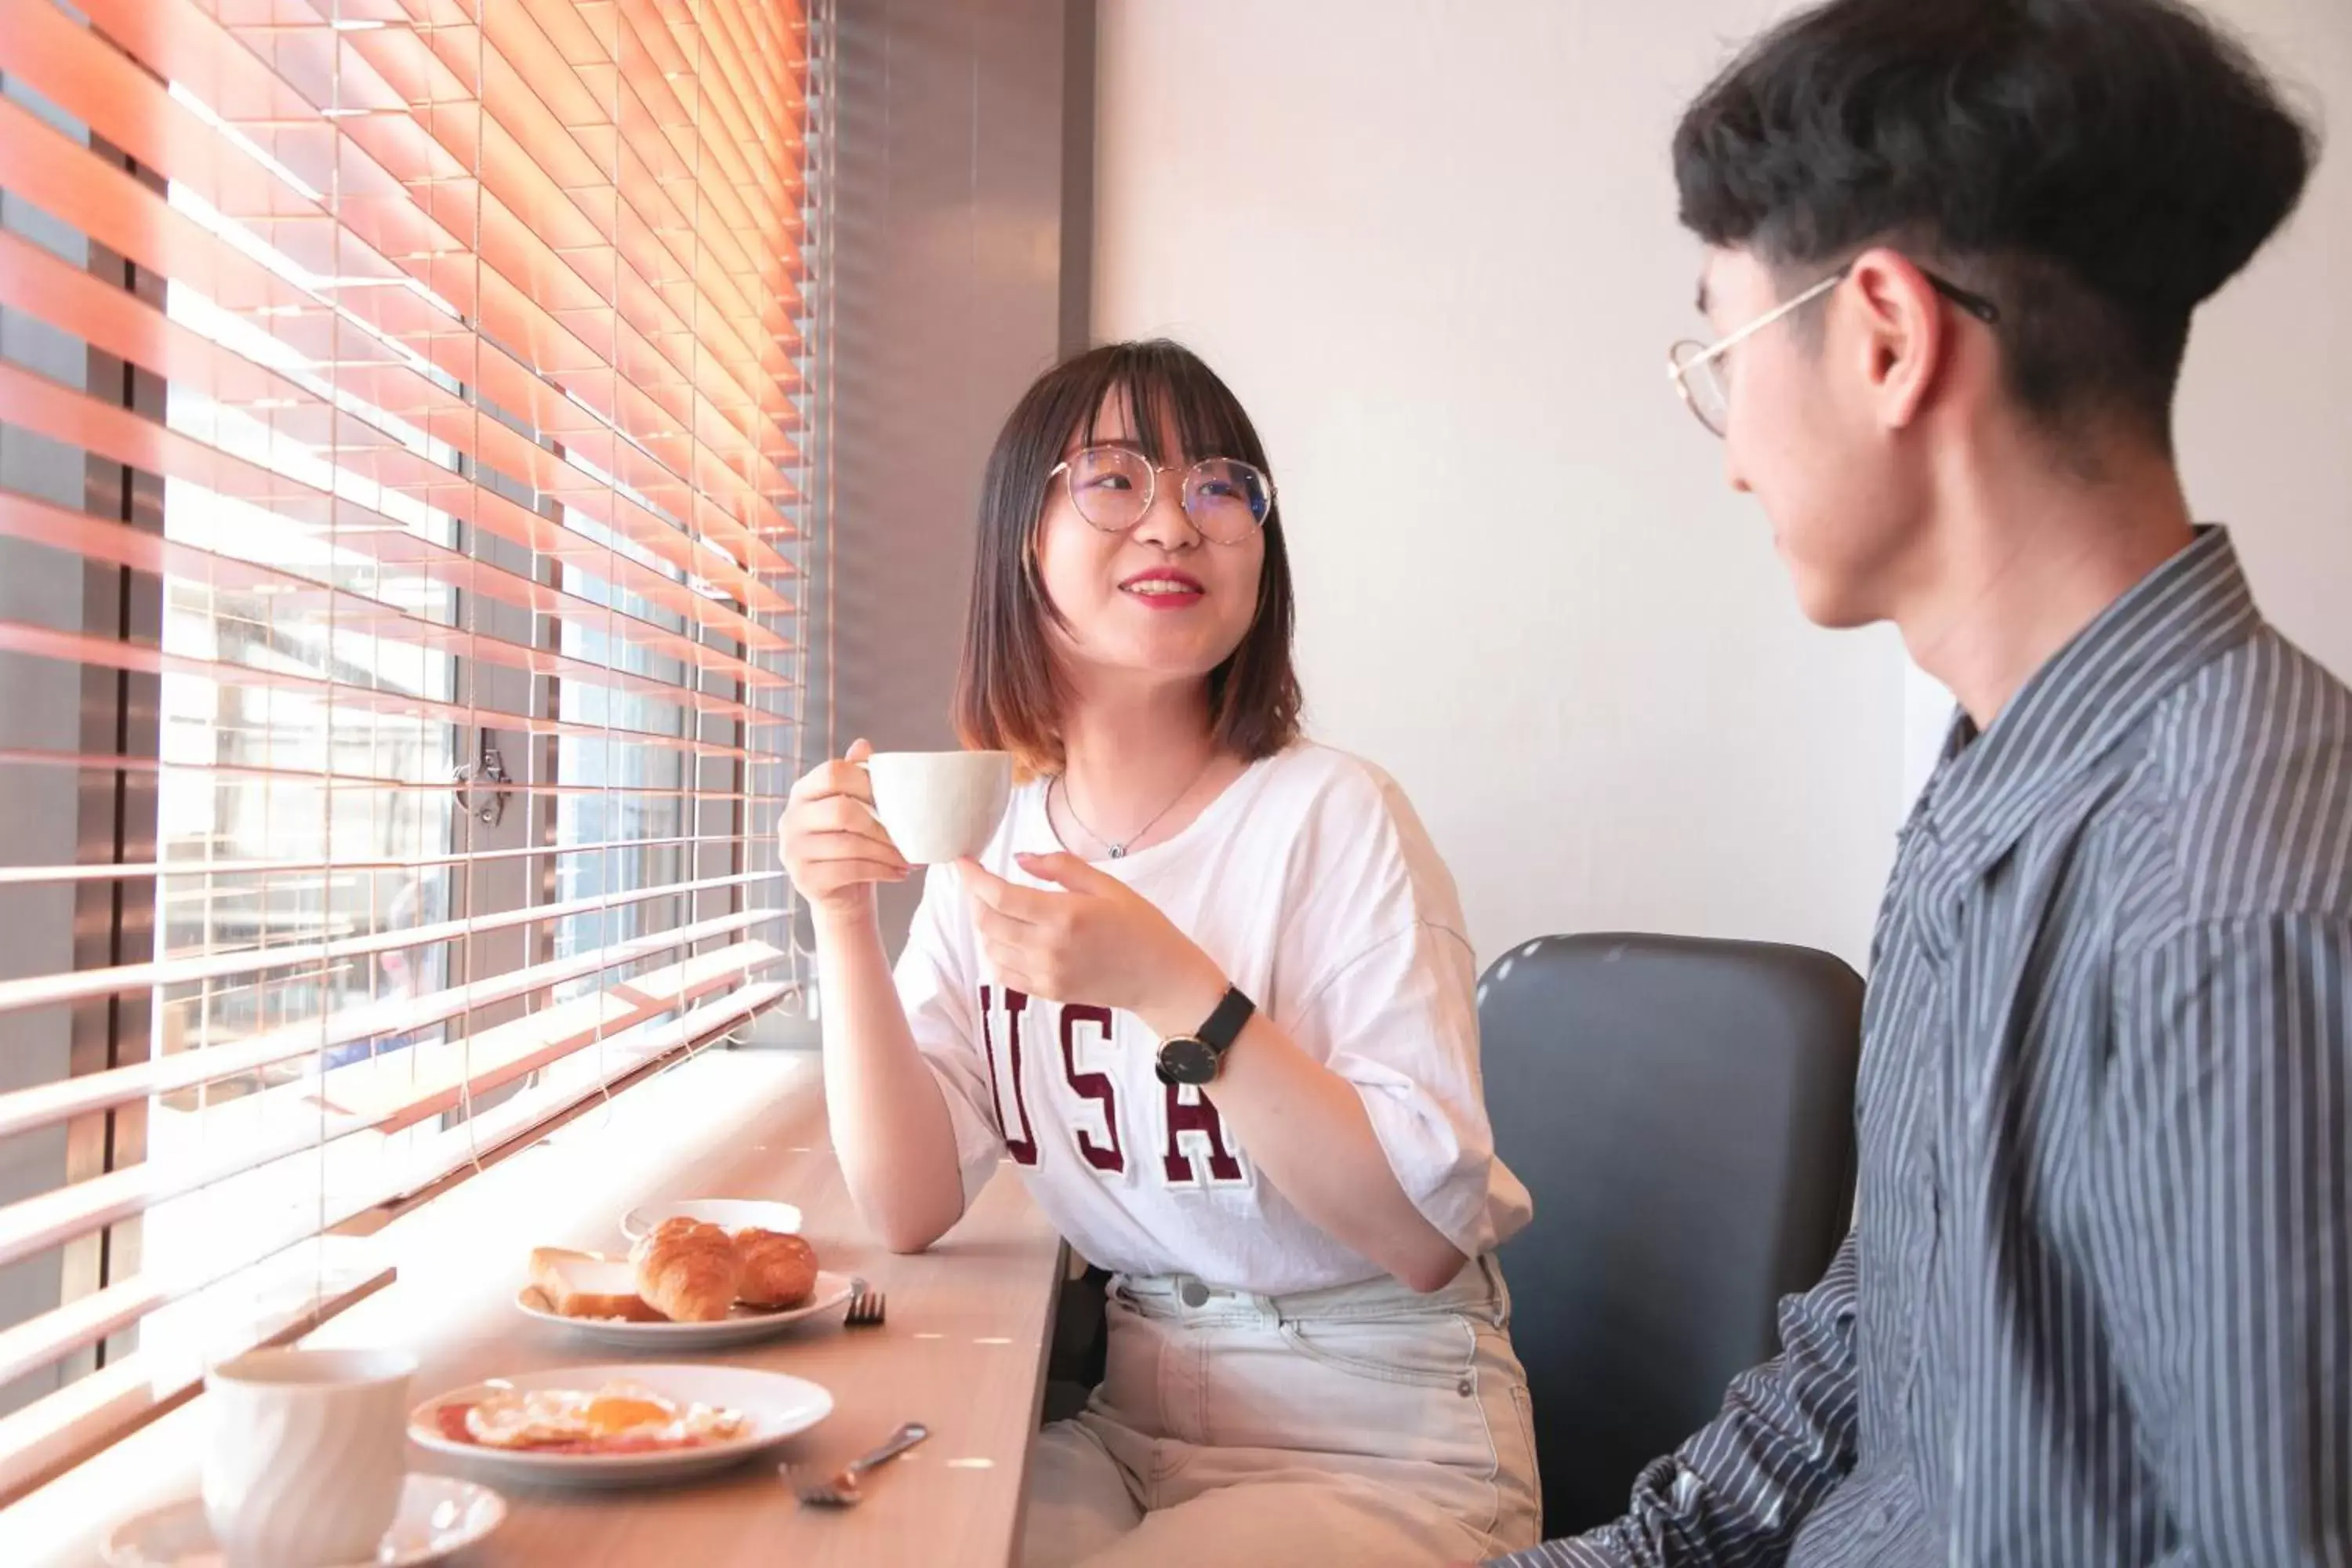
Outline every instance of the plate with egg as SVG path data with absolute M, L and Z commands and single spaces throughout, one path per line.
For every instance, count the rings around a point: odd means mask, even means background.
M 743 1368 L 685 1364 L 614 1364 L 568 1367 L 499 1379 L 448 1392 L 417 1405 L 407 1420 L 410 1440 L 495 1482 L 614 1487 L 670 1482 L 723 1469 L 819 1424 L 834 1408 L 830 1392 L 802 1378 Z
M 608 1347 L 636 1350 L 708 1350 L 750 1342 L 846 1305 L 854 1290 L 850 1279 L 821 1270 L 814 1249 L 800 1236 L 749 1227 L 732 1231 L 689 1216 L 672 1216 L 640 1237 L 626 1258 L 556 1247 L 538 1247 L 530 1257 L 530 1281 L 516 1296 L 518 1310 Z

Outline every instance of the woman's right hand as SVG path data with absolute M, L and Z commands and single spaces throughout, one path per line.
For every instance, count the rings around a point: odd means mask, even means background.
M 820 916 L 840 918 L 869 916 L 874 908 L 872 889 L 875 883 L 902 881 L 910 869 L 873 812 L 870 782 L 862 763 L 871 754 L 871 747 L 863 739 L 854 742 L 844 759 L 820 764 L 794 784 L 778 829 L 782 860 L 795 887 Z

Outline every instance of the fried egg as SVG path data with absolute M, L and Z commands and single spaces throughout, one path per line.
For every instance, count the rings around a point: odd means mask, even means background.
M 611 1447 L 638 1450 L 695 1446 L 730 1438 L 740 1431 L 744 1420 L 739 1412 L 698 1404 L 676 1402 L 635 1384 L 614 1381 L 593 1392 L 557 1389 L 504 1390 L 477 1403 L 465 1415 L 467 1435 L 484 1447 L 520 1449 L 559 1446 Z

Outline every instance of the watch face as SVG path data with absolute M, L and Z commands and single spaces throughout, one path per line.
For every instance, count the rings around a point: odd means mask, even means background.
M 1181 1085 L 1205 1085 L 1214 1080 L 1219 1066 L 1220 1055 L 1204 1042 L 1193 1037 L 1177 1036 L 1165 1040 L 1160 1047 L 1156 1068 L 1158 1075 L 1164 1083 Z

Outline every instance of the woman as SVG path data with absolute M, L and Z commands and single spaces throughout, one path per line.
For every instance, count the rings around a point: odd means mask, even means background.
M 1045 1429 L 1032 1459 L 1025 1565 L 1430 1563 L 1487 1556 L 1536 1539 L 1535 1473 L 1523 1373 L 1507 1341 L 1507 1301 L 1490 1251 L 1528 1216 L 1526 1192 L 1493 1157 L 1478 1072 L 1473 965 L 1452 880 L 1395 784 L 1364 762 L 1299 741 L 1290 576 L 1264 449 L 1240 404 L 1203 363 L 1171 342 L 1100 348 L 1047 373 L 1013 411 L 989 462 L 957 717 L 966 744 L 1013 752 L 1024 782 L 979 860 L 933 869 L 894 980 L 871 891 L 909 871 L 870 811 L 858 746 L 796 785 L 781 829 L 785 863 L 815 914 L 832 1134 L 859 1209 L 894 1249 L 921 1249 L 947 1231 L 1000 1162 L 1009 1158 L 1076 1250 L 1109 1269 L 1108 1375 L 1082 1415 Z

